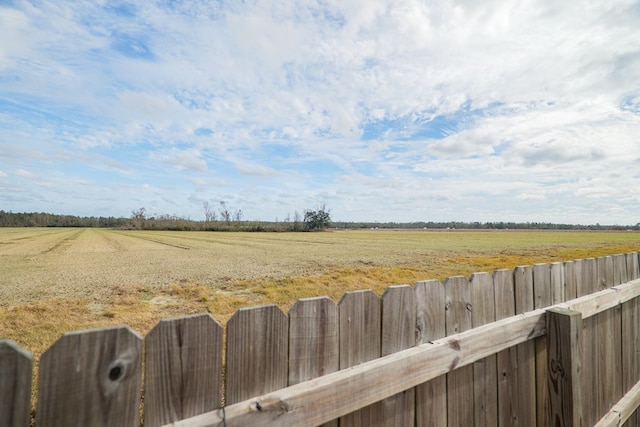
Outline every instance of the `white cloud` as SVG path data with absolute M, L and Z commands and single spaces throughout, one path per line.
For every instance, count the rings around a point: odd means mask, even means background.
M 173 166 L 179 170 L 190 172 L 207 172 L 208 168 L 207 163 L 201 156 L 201 153 L 196 150 L 180 150 L 175 148 L 168 151 L 160 151 L 151 154 L 151 160 L 162 162 Z
M 22 169 L 16 169 L 14 172 L 15 175 L 24 178 L 32 178 L 35 176 L 32 172 Z
M 318 198 L 330 198 L 334 216 L 352 219 L 409 220 L 430 215 L 442 219 L 496 220 L 544 215 L 546 219 L 602 222 L 627 219 L 634 224 L 633 211 L 639 209 L 638 178 L 640 119 L 640 47 L 637 42 L 639 9 L 632 0 L 608 0 L 559 2 L 550 0 L 494 0 L 479 2 L 442 0 L 280 1 L 258 4 L 196 1 L 162 4 L 146 1 L 116 7 L 100 2 L 79 3 L 62 0 L 0 6 L 0 168 L 5 171 L 38 171 L 38 176 L 62 173 L 69 181 L 51 181 L 58 190 L 67 189 L 70 198 L 78 197 L 73 181 L 92 183 L 90 194 L 101 194 L 101 183 L 139 189 L 140 182 L 147 182 L 165 196 L 110 193 L 124 215 L 146 201 L 160 210 L 185 206 L 184 214 L 196 217 L 201 207 L 180 195 L 215 187 L 261 210 L 240 206 L 249 217 L 285 215 L 277 210 L 299 203 L 298 210 Z M 47 188 L 39 187 L 40 195 L 13 210 L 46 210 Z

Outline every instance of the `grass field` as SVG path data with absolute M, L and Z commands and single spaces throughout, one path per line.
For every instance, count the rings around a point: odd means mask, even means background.
M 326 295 L 337 301 L 346 290 L 372 289 L 381 294 L 387 286 L 434 278 L 443 280 L 447 277 L 503 268 L 512 269 L 518 265 L 579 259 L 640 250 L 640 232 L 472 231 L 394 231 L 386 230 L 336 231 L 320 233 L 261 233 L 157 232 L 96 229 L 0 229 L 0 338 L 12 338 L 37 358 L 65 331 L 125 323 L 144 335 L 162 318 L 207 311 L 222 324 L 240 307 L 273 302 L 286 311 L 297 298 Z

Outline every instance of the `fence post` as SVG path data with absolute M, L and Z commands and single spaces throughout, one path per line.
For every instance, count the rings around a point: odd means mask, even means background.
M 559 308 L 554 308 L 547 311 L 548 386 L 549 398 L 549 419 L 541 424 L 565 427 L 578 427 L 582 425 L 582 353 L 582 317 L 581 313 L 571 310 Z M 594 402 L 586 402 L 591 405 Z
M 0 425 L 10 427 L 25 427 L 30 425 L 30 409 L 32 366 L 33 360 L 32 355 L 21 348 L 14 342 L 10 340 L 0 340 Z

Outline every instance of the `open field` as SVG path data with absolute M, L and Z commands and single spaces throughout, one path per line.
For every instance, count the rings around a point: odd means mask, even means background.
M 443 280 L 447 277 L 516 266 L 600 256 L 640 250 L 640 232 L 478 231 L 394 231 L 386 230 L 336 231 L 321 233 L 239 233 L 126 231 L 99 229 L 62 229 L 0 228 L 0 338 L 11 338 L 37 357 L 63 333 L 70 330 L 125 323 L 144 335 L 161 318 L 206 311 L 223 324 L 238 307 L 274 302 L 286 311 L 297 298 L 327 295 L 337 301 L 345 291 L 368 288 L 380 293 L 388 286 L 434 278 Z

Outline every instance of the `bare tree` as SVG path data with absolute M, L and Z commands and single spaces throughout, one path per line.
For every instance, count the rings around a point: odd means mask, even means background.
M 217 219 L 217 214 L 216 212 L 208 201 L 203 201 L 203 206 L 205 214 L 205 218 L 206 222 L 210 222 L 218 220 Z
M 144 228 L 146 217 L 146 210 L 143 206 L 140 209 L 132 211 L 131 221 L 134 228 L 140 229 Z
M 228 206 L 227 206 L 225 201 L 220 201 L 220 212 L 221 218 L 228 226 L 231 225 L 232 214 L 231 211 Z
M 299 231 L 300 229 L 301 220 L 302 220 L 300 213 L 296 210 L 297 211 L 294 211 L 293 227 L 293 231 Z

